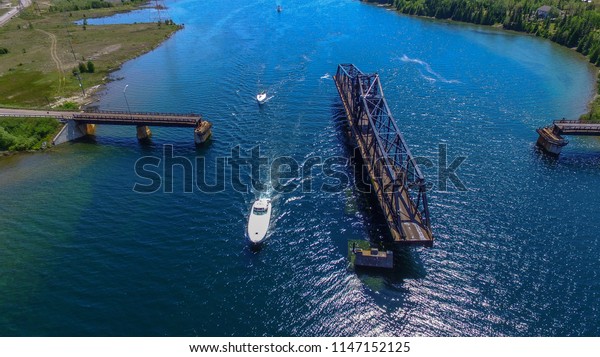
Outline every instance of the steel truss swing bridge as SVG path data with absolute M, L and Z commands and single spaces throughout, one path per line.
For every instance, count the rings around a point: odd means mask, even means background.
M 426 191 L 426 181 L 408 147 L 386 102 L 378 74 L 365 74 L 352 64 L 339 64 L 334 80 L 344 107 L 351 134 L 357 146 L 368 172 L 380 206 L 384 214 L 392 237 L 395 242 L 402 245 L 419 245 L 432 246 L 433 240 Z

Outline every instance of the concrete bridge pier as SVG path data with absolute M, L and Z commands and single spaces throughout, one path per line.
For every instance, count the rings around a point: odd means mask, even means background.
M 88 135 L 95 135 L 96 124 L 85 124 L 79 123 L 75 120 L 68 120 L 67 122 L 60 131 L 53 139 L 53 145 L 58 145 L 66 142 L 75 140 Z
M 203 121 L 198 124 L 198 125 L 194 131 L 194 136 L 195 144 L 198 145 L 202 144 L 208 140 L 212 134 L 211 130 L 212 124 L 207 121 Z
M 558 156 L 561 152 L 562 148 L 568 144 L 568 141 L 564 139 L 551 127 L 547 127 L 545 128 L 541 128 L 537 130 L 539 136 L 536 144 L 542 148 L 548 153 L 552 155 Z
M 137 136 L 138 140 L 145 140 L 151 138 L 152 134 L 152 133 L 149 127 L 148 126 L 138 125 L 137 128 Z

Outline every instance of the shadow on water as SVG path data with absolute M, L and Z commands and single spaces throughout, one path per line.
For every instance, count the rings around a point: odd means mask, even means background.
M 151 148 L 155 148 L 156 146 L 152 140 L 152 138 L 150 137 L 146 137 L 148 138 L 138 139 L 139 146 L 143 148 L 146 147 Z
M 256 254 L 260 253 L 262 251 L 263 247 L 263 243 L 256 244 L 250 243 L 248 239 L 246 237 L 245 241 L 247 245 L 247 248 L 251 253 Z
M 543 149 L 536 145 L 535 145 L 532 151 L 532 155 L 548 169 L 572 168 L 583 169 L 587 169 L 598 168 L 600 165 L 600 152 L 596 151 L 588 151 L 584 152 L 572 151 L 564 151 L 559 155 L 555 155 L 547 152 Z
M 371 290 L 375 292 L 381 292 L 385 290 L 392 292 L 403 292 L 402 285 L 406 279 L 425 279 L 426 273 L 423 263 L 419 258 L 410 248 L 397 246 L 392 244 L 383 248 L 393 252 L 394 256 L 394 267 L 390 269 L 363 267 L 351 267 L 350 270 L 355 272 L 360 281 Z
M 372 189 L 368 172 L 363 170 L 364 162 L 352 137 L 343 106 L 338 99 L 332 105 L 332 115 L 345 156 L 350 158 L 350 165 L 347 169 L 351 187 L 346 190 L 346 215 L 360 217 L 365 228 L 370 246 L 392 251 L 394 255 L 394 269 L 382 269 L 359 267 L 353 269 L 361 281 L 373 291 L 379 291 L 385 288 L 392 290 L 398 289 L 395 285 L 400 284 L 406 279 L 422 279 L 426 277 L 426 271 L 423 263 L 410 247 L 402 247 L 394 243 L 385 219 L 381 211 L 378 200 Z
M 70 142 L 74 144 L 78 143 L 89 144 L 94 144 L 94 145 L 98 144 L 98 140 L 96 136 L 94 135 L 86 135 L 71 141 Z
M 197 145 L 196 144 L 194 145 L 197 156 L 203 156 L 207 153 L 214 143 L 212 135 L 207 140 L 201 144 Z
M 549 168 L 554 168 L 558 166 L 558 156 L 547 152 L 544 149 L 537 145 L 533 145 L 533 155 L 541 162 L 546 166 Z

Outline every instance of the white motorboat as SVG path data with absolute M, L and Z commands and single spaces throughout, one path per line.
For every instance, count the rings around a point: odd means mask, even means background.
M 263 91 L 264 92 L 259 93 L 256 97 L 257 102 L 260 104 L 264 104 L 267 100 L 267 93 Z
M 271 200 L 263 198 L 255 201 L 252 207 L 248 220 L 247 231 L 247 235 L 251 243 L 258 244 L 262 242 L 265 238 L 270 224 L 271 208 Z

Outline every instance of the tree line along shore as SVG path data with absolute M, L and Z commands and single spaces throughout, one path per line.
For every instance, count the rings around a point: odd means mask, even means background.
M 497 27 L 531 34 L 548 39 L 559 44 L 573 49 L 587 57 L 590 62 L 596 66 L 600 66 L 600 0 L 366 0 L 371 2 L 387 4 L 404 14 L 450 20 Z M 589 113 L 582 116 L 582 120 L 600 121 L 600 99 L 597 95 L 590 104 Z
M 151 51 L 182 27 L 169 20 L 141 23 L 110 25 L 88 25 L 88 19 L 107 16 L 136 9 L 147 4 L 149 0 L 59 0 L 43 1 L 34 0 L 31 5 L 0 28 L 0 107 L 74 110 L 91 101 L 93 92 L 109 80 L 109 73 L 120 68 L 123 63 Z M 0 151 L 29 150 L 39 148 L 48 138 L 48 134 L 42 135 L 32 130 L 36 121 L 41 127 L 48 128 L 47 122 L 42 119 L 27 119 L 27 123 L 20 125 L 10 125 L 8 120 L 0 120 Z M 35 141 L 28 139 L 38 137 Z

